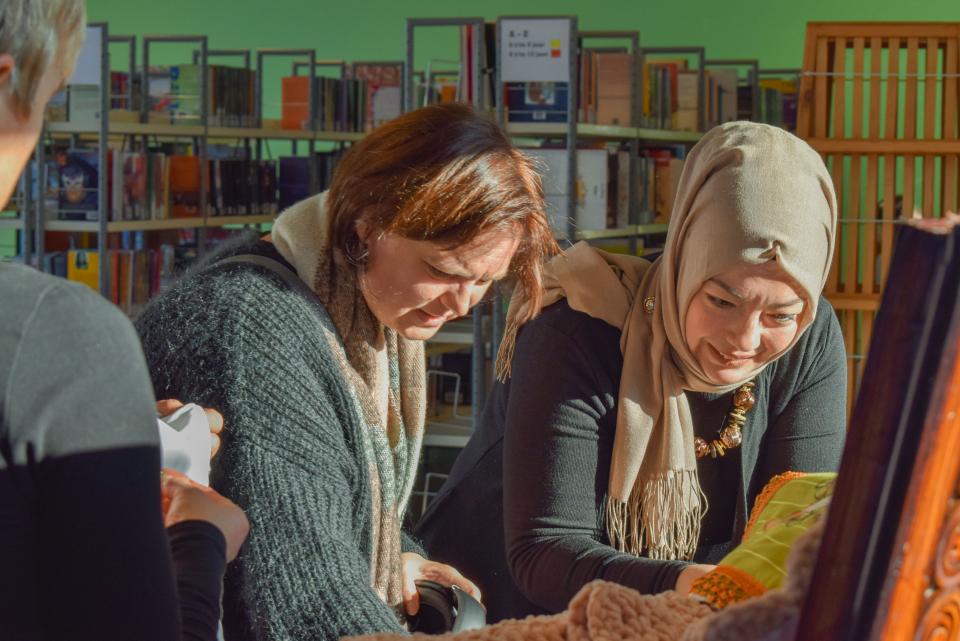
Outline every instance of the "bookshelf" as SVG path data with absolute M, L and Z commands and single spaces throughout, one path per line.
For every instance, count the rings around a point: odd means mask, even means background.
M 573 212 L 577 165 L 576 155 L 578 144 L 585 141 L 595 145 L 616 144 L 629 153 L 629 170 L 635 182 L 638 178 L 638 159 L 644 148 L 671 145 L 688 147 L 701 139 L 702 132 L 641 127 L 641 72 L 644 54 L 693 54 L 698 62 L 699 86 L 703 85 L 704 48 L 684 47 L 641 49 L 638 32 L 628 31 L 578 31 L 576 18 L 572 16 L 539 16 L 535 18 L 507 16 L 498 19 L 495 25 L 489 25 L 479 18 L 447 19 L 443 18 L 411 19 L 407 21 L 407 54 L 404 69 L 405 109 L 416 107 L 415 33 L 423 27 L 456 27 L 462 30 L 461 54 L 478 62 L 463 64 L 460 73 L 471 78 L 469 85 L 479 89 L 466 99 L 483 110 L 495 107 L 497 119 L 516 142 L 531 141 L 549 142 L 564 152 L 568 161 L 563 179 L 567 187 L 568 211 Z M 571 53 L 566 78 L 570 83 L 567 96 L 571 103 L 563 122 L 512 122 L 506 116 L 502 55 L 504 23 L 513 20 L 541 20 L 564 21 L 568 27 L 564 47 L 570 52 L 581 52 L 585 41 L 618 41 L 627 45 L 616 50 L 605 48 L 604 51 L 623 51 L 630 54 L 630 121 L 613 124 L 580 121 L 572 102 L 579 92 L 578 57 Z M 482 406 L 488 375 L 484 368 L 485 353 L 496 354 L 504 324 L 502 300 L 493 304 L 488 327 L 480 309 L 474 309 L 471 330 L 464 326 L 440 332 L 431 342 L 438 349 L 472 348 L 472 399 L 473 419 L 477 420 Z M 667 225 L 654 222 L 637 190 L 630 201 L 627 221 L 613 228 L 579 228 L 572 220 L 561 235 L 568 243 L 583 240 L 591 242 L 625 240 L 633 253 L 643 253 L 641 246 L 645 237 L 661 236 L 667 232 Z M 492 100 L 485 100 L 487 57 L 484 47 L 491 47 L 497 50 L 493 67 Z M 704 96 L 701 90 L 698 96 L 698 122 L 705 122 Z M 495 37 L 491 39 L 488 28 L 495 27 Z
M 298 130 L 280 129 L 279 122 L 266 120 L 263 127 L 242 128 L 238 127 L 209 127 L 131 122 L 109 122 L 107 133 L 107 137 L 138 136 L 148 136 L 158 138 L 204 137 L 209 140 L 229 140 L 247 138 L 251 139 L 274 140 L 332 142 L 356 142 L 365 137 L 363 133 L 357 132 Z M 52 122 L 47 124 L 46 130 L 51 136 L 66 135 L 87 136 L 87 140 L 96 139 L 96 133 L 90 131 L 90 127 L 81 124 L 66 122 Z
M 636 139 L 642 141 L 684 144 L 697 142 L 703 136 L 701 132 L 602 125 L 598 125 L 578 123 L 576 133 L 578 139 L 619 140 L 628 141 Z M 519 138 L 541 138 L 566 136 L 566 125 L 555 123 L 506 123 L 506 130 L 512 136 Z
M 186 234 L 194 235 L 198 255 L 207 249 L 207 230 L 268 225 L 274 220 L 267 197 L 243 204 L 238 216 L 222 210 L 214 199 L 213 161 L 207 162 L 207 150 L 215 147 L 239 150 L 237 157 L 256 164 L 264 160 L 264 145 L 269 141 L 288 142 L 295 156 L 299 142 L 311 153 L 311 182 L 317 177 L 314 153 L 320 144 L 341 148 L 362 139 L 366 118 L 359 105 L 354 105 L 359 123 L 356 131 L 320 129 L 316 118 L 311 120 L 312 129 L 283 129 L 281 119 L 264 117 L 264 61 L 273 57 L 293 57 L 295 75 L 306 68 L 314 78 L 318 62 L 313 50 L 259 49 L 211 49 L 206 36 L 181 35 L 135 36 L 110 34 L 106 23 L 89 23 L 87 40 L 95 43 L 99 68 L 95 72 L 98 88 L 96 117 L 71 122 L 67 107 L 63 106 L 63 120 L 47 121 L 32 163 L 27 167 L 16 218 L 0 218 L 0 229 L 17 231 L 17 247 L 25 262 L 38 268 L 52 270 L 46 246 L 47 232 L 57 232 L 55 251 L 66 242 L 64 234 L 69 235 L 69 247 L 90 247 L 85 252 L 96 254 L 99 291 L 106 296 L 111 290 L 111 261 L 107 257 L 117 246 L 142 248 L 162 241 L 160 236 L 139 236 L 143 234 L 162 234 L 179 244 Z M 164 149 L 189 149 L 200 176 L 195 216 L 171 216 L 167 200 L 160 215 L 153 211 L 134 213 L 120 220 L 115 206 L 108 204 L 112 189 L 115 202 L 118 188 L 108 184 L 114 152 L 150 153 L 160 145 Z M 81 149 L 96 157 L 97 181 L 89 186 L 98 193 L 87 219 L 70 220 L 52 211 L 62 187 L 49 187 L 47 172 L 58 171 L 49 153 L 58 148 L 58 160 L 65 150 Z M 200 106 L 180 120 L 173 110 L 151 114 L 151 82 L 167 72 L 168 67 L 150 68 L 158 47 L 190 47 L 199 90 L 181 92 Z M 242 103 L 250 112 L 220 111 L 213 115 L 218 93 L 216 70 L 250 74 L 252 91 Z M 51 202 L 30 198 L 33 177 L 46 190 L 55 189 Z M 239 60 L 239 67 L 210 64 L 214 57 L 230 57 Z M 314 117 L 318 111 L 311 80 L 309 112 Z M 126 83 L 121 90 L 113 86 L 115 75 L 125 75 Z M 120 55 L 108 48 L 126 46 L 127 50 Z M 342 77 L 348 64 L 337 61 Z M 318 192 L 318 184 L 310 183 L 310 193 Z M 359 85 L 356 94 L 363 95 L 367 87 Z M 111 58 L 120 66 L 111 70 Z M 224 99 L 221 86 L 219 100 Z
M 629 238 L 635 238 L 639 236 L 665 234 L 668 228 L 667 224 L 638 224 L 620 228 L 614 228 L 599 230 L 581 230 L 576 232 L 575 240 L 587 240 L 585 241 Z

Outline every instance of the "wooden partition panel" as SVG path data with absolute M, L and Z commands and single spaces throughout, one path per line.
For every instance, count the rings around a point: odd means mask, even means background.
M 955 641 L 960 639 L 960 370 L 960 229 L 954 222 L 929 220 L 911 223 L 900 230 L 890 274 L 870 346 L 869 363 L 855 407 L 818 559 L 795 641 Z
M 872 337 L 881 291 L 888 277 L 897 225 L 914 218 L 937 218 L 947 211 L 957 211 L 960 176 L 960 140 L 958 134 L 960 23 L 810 23 L 807 28 L 798 117 L 798 133 L 823 155 L 835 183 L 840 209 L 837 247 L 825 293 L 839 313 L 848 351 L 850 408 L 863 373 L 866 351 Z

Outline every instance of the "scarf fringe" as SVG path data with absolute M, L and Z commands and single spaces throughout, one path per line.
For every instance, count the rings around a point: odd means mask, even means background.
M 506 383 L 510 377 L 512 372 L 512 362 L 515 352 L 518 333 L 521 325 L 516 318 L 510 318 L 508 322 L 501 340 L 496 360 L 495 369 L 496 378 L 501 383 Z
M 706 498 L 699 486 L 696 470 L 672 470 L 638 482 L 627 501 L 622 501 L 611 496 L 606 499 L 606 529 L 611 546 L 619 551 L 658 560 L 690 560 L 695 553 L 700 535 L 701 522 L 707 508 Z

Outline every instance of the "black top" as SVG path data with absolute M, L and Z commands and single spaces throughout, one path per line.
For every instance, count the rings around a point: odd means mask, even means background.
M 509 381 L 495 385 L 473 437 L 456 461 L 450 477 L 416 529 L 433 559 L 451 564 L 477 583 L 484 595 L 490 621 L 562 610 L 582 586 L 595 578 L 616 582 L 650 594 L 673 588 L 684 562 L 653 560 L 621 553 L 609 546 L 603 518 L 617 414 L 617 401 L 622 365 L 620 331 L 559 301 L 521 330 Z M 772 476 L 787 471 L 832 471 L 838 468 L 845 430 L 846 366 L 843 339 L 832 307 L 822 298 L 816 319 L 795 347 L 757 377 L 756 401 L 744 428 L 743 445 L 720 459 L 702 459 L 698 466 L 701 486 L 709 501 L 695 561 L 715 563 L 740 539 L 755 496 Z M 696 434 L 713 440 L 732 406 L 732 394 L 688 394 Z
M 160 459 L 154 400 L 143 356 L 131 324 L 117 309 L 87 288 L 19 266 L 0 265 L 0 302 L 3 312 L 0 327 L 0 637 L 19 641 L 62 639 L 136 639 L 140 640 L 215 639 L 219 611 L 220 586 L 225 565 L 225 542 L 221 531 L 207 522 L 184 522 L 165 532 L 160 513 Z

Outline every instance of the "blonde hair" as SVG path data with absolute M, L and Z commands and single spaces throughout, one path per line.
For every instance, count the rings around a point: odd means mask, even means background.
M 16 62 L 11 84 L 11 97 L 15 111 L 22 117 L 28 117 L 41 79 L 51 63 L 57 62 L 65 75 L 71 74 L 84 39 L 86 18 L 85 0 L 1 0 L 0 5 L 0 54 L 11 54 Z

